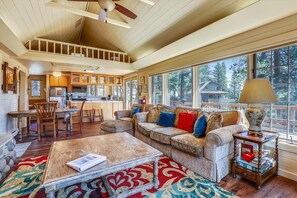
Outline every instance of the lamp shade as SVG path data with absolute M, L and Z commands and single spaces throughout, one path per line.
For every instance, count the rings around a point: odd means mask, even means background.
M 242 103 L 272 103 L 277 102 L 277 100 L 275 94 L 269 81 L 265 78 L 260 78 L 256 79 L 253 79 L 247 80 L 245 84 L 242 92 L 240 96 L 239 102 Z

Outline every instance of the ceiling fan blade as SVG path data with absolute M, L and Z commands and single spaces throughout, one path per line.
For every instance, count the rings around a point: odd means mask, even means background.
M 152 6 L 156 3 L 155 2 L 150 0 L 139 0 L 142 2 Z
M 100 9 L 98 16 L 98 20 L 104 22 L 106 22 L 107 13 L 106 10 L 102 9 Z
M 115 9 L 126 16 L 130 18 L 135 19 L 137 18 L 137 15 L 133 13 L 133 12 L 126 8 L 116 3 L 115 4 Z

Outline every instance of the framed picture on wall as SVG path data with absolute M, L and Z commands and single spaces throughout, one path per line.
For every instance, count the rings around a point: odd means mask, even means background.
M 143 85 L 143 92 L 146 93 L 148 92 L 148 85 Z
M 140 77 L 140 82 L 141 84 L 145 84 L 145 77 L 143 76 Z
M 138 92 L 140 96 L 142 92 L 142 85 L 138 85 Z
M 8 93 L 8 91 L 13 91 L 14 94 L 18 93 L 17 92 L 17 68 L 12 69 L 12 68 L 9 67 L 7 62 L 4 62 L 2 66 L 3 72 L 3 83 L 2 90 L 3 88 L 3 93 Z

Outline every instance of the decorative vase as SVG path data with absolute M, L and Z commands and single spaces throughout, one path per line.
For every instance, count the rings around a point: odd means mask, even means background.
M 245 113 L 246 117 L 248 120 L 250 125 L 249 128 L 250 131 L 261 132 L 262 132 L 262 130 L 261 126 L 266 115 L 266 114 L 263 108 L 259 107 L 249 107 L 246 111 Z

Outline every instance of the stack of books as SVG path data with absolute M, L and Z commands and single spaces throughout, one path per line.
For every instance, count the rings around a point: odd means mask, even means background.
M 243 159 L 239 156 L 236 159 L 236 161 L 237 165 L 244 168 L 256 173 L 258 173 L 258 158 L 254 158 L 251 162 L 248 162 Z M 266 172 L 266 171 L 270 169 L 270 167 L 274 166 L 275 162 L 272 158 L 267 157 L 263 157 L 262 160 L 260 168 L 260 173 L 262 174 Z
M 99 155 L 95 154 L 88 154 L 88 155 L 81 157 L 72 161 L 66 163 L 67 165 L 77 171 L 81 172 L 86 170 L 103 162 L 107 160 L 106 156 Z

